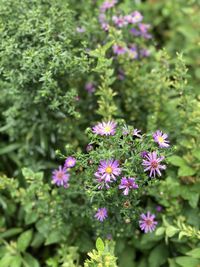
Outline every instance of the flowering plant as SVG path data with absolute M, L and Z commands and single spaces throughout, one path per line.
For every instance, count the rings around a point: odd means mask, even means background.
M 135 226 L 138 227 L 139 216 L 143 211 L 143 203 L 145 200 L 145 195 L 149 188 L 153 186 L 164 173 L 166 166 L 166 157 L 171 153 L 171 149 L 159 145 L 167 140 L 159 138 L 159 144 L 154 138 L 158 131 L 151 134 L 141 134 L 140 131 L 130 126 L 125 125 L 123 121 L 113 122 L 115 121 L 105 121 L 95 125 L 92 129 L 88 128 L 87 131 L 90 142 L 83 153 L 79 152 L 67 158 L 64 164 L 66 167 L 66 162 L 73 159 L 74 167 L 69 169 L 63 167 L 63 177 L 61 177 L 59 172 L 57 176 L 57 186 L 63 186 L 62 179 L 65 187 L 66 174 L 71 175 L 67 181 L 73 193 L 73 183 L 79 182 L 79 190 L 85 193 L 87 205 L 84 206 L 87 211 L 86 215 L 89 220 L 94 222 L 98 231 L 102 231 L 106 234 L 114 234 L 118 233 L 119 226 L 123 231 L 130 232 Z M 148 212 L 147 221 L 142 214 L 143 223 L 140 223 L 141 229 L 146 232 L 154 230 L 156 223 L 152 220 L 156 217 Z M 53 183 L 55 183 L 55 170 L 53 173 Z M 98 222 L 103 222 L 103 229 L 101 223 Z M 112 226 L 109 224 L 112 220 Z

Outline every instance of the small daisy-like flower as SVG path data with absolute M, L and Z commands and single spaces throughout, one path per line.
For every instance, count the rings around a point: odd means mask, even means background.
M 87 84 L 86 82 L 85 89 L 88 93 L 93 93 L 95 90 L 95 86 L 92 82 L 88 82 Z
M 76 164 L 76 159 L 74 157 L 70 156 L 65 160 L 65 162 L 64 167 L 67 168 L 73 168 Z
M 154 141 L 159 144 L 159 147 L 164 148 L 170 147 L 169 146 L 169 141 L 167 140 L 168 136 L 168 135 L 159 130 L 157 130 L 153 135 Z
M 70 175 L 67 172 L 66 168 L 62 168 L 62 166 L 58 166 L 60 167 L 58 169 L 53 171 L 52 180 L 53 184 L 55 184 L 59 186 L 64 186 L 66 189 L 69 185 L 68 183 Z
M 121 28 L 127 25 L 128 24 L 124 17 L 122 16 L 113 16 L 112 19 L 114 23 L 117 27 Z
M 129 194 L 129 190 L 132 189 L 137 189 L 138 187 L 138 186 L 135 182 L 135 178 L 129 177 L 130 178 L 122 177 L 121 182 L 119 186 L 119 189 L 123 189 L 124 190 L 123 193 L 124 195 L 128 195 Z
M 131 23 L 134 24 L 142 21 L 143 19 L 143 17 L 139 11 L 135 11 L 130 15 L 132 16 Z
M 135 36 L 140 36 L 140 31 L 134 28 L 131 28 L 130 32 Z
M 102 222 L 108 217 L 107 209 L 104 207 L 103 208 L 99 208 L 94 217 L 99 221 Z
M 120 169 L 118 160 L 111 159 L 109 160 L 101 160 L 97 172 L 95 173 L 95 177 L 100 178 L 104 181 L 106 182 L 104 183 L 109 183 L 116 180 L 116 176 L 119 176 L 121 173 L 121 167 Z
M 133 131 L 133 136 L 136 136 L 140 138 L 143 136 L 139 133 L 141 133 L 141 130 L 135 129 Z
M 103 23 L 102 22 L 101 27 L 104 31 L 108 32 L 110 28 L 110 25 L 107 23 Z
M 150 25 L 149 24 L 145 24 L 141 23 L 138 25 L 140 32 L 140 34 L 143 38 L 148 39 L 152 38 L 152 36 L 153 35 L 149 34 L 148 30 L 150 29 Z
M 159 157 L 157 157 L 157 152 L 154 151 L 154 152 L 151 153 L 151 152 L 147 154 L 143 160 L 142 166 L 143 165 L 145 167 L 144 171 L 150 171 L 150 172 L 149 176 L 152 177 L 152 176 L 155 177 L 157 173 L 160 177 L 161 175 L 160 169 L 161 170 L 165 170 L 167 166 L 159 164 L 161 163 L 161 162 L 164 158 L 163 156 Z
M 113 5 L 116 5 L 118 1 L 116 0 L 107 0 L 105 1 L 104 1 L 100 8 L 100 11 L 103 12 L 104 12 L 109 9 L 113 7 L 115 6 Z
M 99 123 L 95 126 L 92 128 L 93 133 L 103 136 L 104 135 L 108 136 L 109 135 L 114 135 L 116 130 L 117 123 L 113 121 L 107 121 L 109 122 L 105 122 Z
M 128 50 L 124 47 L 116 44 L 114 46 L 113 44 L 113 48 L 112 46 L 114 54 L 118 55 L 122 55 L 126 53 L 127 51 Z
M 133 59 L 137 59 L 138 58 L 138 54 L 137 49 L 135 45 L 134 45 L 129 49 L 128 53 L 130 58 Z
M 155 219 L 155 215 L 150 213 L 148 210 L 147 214 L 141 214 L 140 218 L 142 219 L 139 222 L 140 227 L 145 233 L 152 232 L 155 230 L 157 223 L 158 222 L 153 219 Z

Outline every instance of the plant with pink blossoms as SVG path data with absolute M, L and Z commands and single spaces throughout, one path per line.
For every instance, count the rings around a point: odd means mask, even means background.
M 122 177 L 121 182 L 119 186 L 119 189 L 125 190 L 123 192 L 124 195 L 128 195 L 129 194 L 129 190 L 132 189 L 138 189 L 138 185 L 135 182 L 135 178 L 130 177 L 126 178 L 128 177 Z
M 92 128 L 92 132 L 99 135 L 103 136 L 114 135 L 116 130 L 117 123 L 113 121 L 107 121 L 109 122 L 105 122 L 99 123 Z
M 58 186 L 62 186 L 66 188 L 69 187 L 68 181 L 70 176 L 66 169 L 67 168 L 62 168 L 62 165 L 61 167 L 60 165 L 58 169 L 53 171 L 52 179 L 52 183 L 58 185 Z
M 112 46 L 114 54 L 118 55 L 122 55 L 126 53 L 127 52 L 127 48 L 124 47 L 120 45 L 115 44 L 114 46 L 113 44 L 113 48 Z
M 117 27 L 121 28 L 127 25 L 128 24 L 124 17 L 120 15 L 121 16 L 114 16 L 113 15 L 112 20 Z
M 68 157 L 65 161 L 64 166 L 66 168 L 73 168 L 76 164 L 76 159 L 73 157 L 72 156 Z
M 152 232 L 155 230 L 157 223 L 157 221 L 155 221 L 155 215 L 150 213 L 148 210 L 147 214 L 141 214 L 139 223 L 141 230 L 143 230 L 145 233 Z
M 157 130 L 153 135 L 154 141 L 159 144 L 159 147 L 164 148 L 170 147 L 169 146 L 169 141 L 167 140 L 168 136 L 168 135 L 159 130 Z
M 103 12 L 104 12 L 113 7 L 117 4 L 118 1 L 116 0 L 108 0 L 104 1 L 100 8 L 100 11 Z
M 108 217 L 107 209 L 104 207 L 103 208 L 99 208 L 94 217 L 99 221 L 102 222 Z
M 143 160 L 142 164 L 145 168 L 144 171 L 150 171 L 150 172 L 149 176 L 152 177 L 152 176 L 155 177 L 157 173 L 160 177 L 161 175 L 160 169 L 161 170 L 165 170 L 167 166 L 159 164 L 164 160 L 164 156 L 158 157 L 156 151 L 151 152 L 147 154 Z

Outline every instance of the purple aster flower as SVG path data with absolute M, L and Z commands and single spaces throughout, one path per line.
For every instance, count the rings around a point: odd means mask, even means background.
M 125 125 L 122 129 L 122 134 L 124 135 L 126 135 L 130 134 L 130 129 Z
M 131 46 L 131 47 L 128 52 L 130 58 L 133 59 L 137 59 L 138 57 L 137 47 L 135 45 Z
M 150 171 L 150 177 L 155 177 L 157 173 L 160 177 L 161 175 L 160 169 L 161 170 L 165 170 L 166 168 L 166 166 L 165 165 L 161 165 L 160 163 L 164 158 L 163 156 L 159 157 L 157 157 L 157 152 L 154 151 L 151 153 L 152 152 L 148 153 L 148 154 L 143 161 L 142 165 L 145 167 L 145 172 L 148 171 Z
M 108 0 L 104 1 L 100 8 L 101 12 L 104 12 L 109 9 L 113 7 L 115 6 L 113 5 L 116 5 L 118 1 L 116 0 Z
M 136 136 L 140 138 L 143 136 L 139 133 L 141 133 L 141 130 L 135 129 L 133 131 L 133 136 Z
M 131 28 L 130 32 L 135 36 L 140 36 L 140 31 L 134 28 Z
M 109 187 L 108 184 L 109 183 L 116 180 L 116 176 L 119 176 L 121 173 L 121 167 L 120 169 L 118 160 L 110 159 L 112 160 L 101 160 L 97 172 L 95 173 L 95 177 L 96 177 L 98 182 L 102 183 L 106 183 L 104 184 Z
M 150 213 L 149 210 L 145 216 L 145 214 L 141 214 L 140 218 L 142 219 L 139 222 L 140 227 L 145 233 L 152 232 L 155 230 L 157 223 L 158 222 L 153 219 L 155 219 L 155 215 Z
M 101 222 L 103 222 L 108 216 L 107 210 L 104 206 L 103 208 L 99 208 L 94 217 Z
M 134 24 L 142 21 L 143 19 L 143 17 L 139 11 L 135 11 L 130 15 L 132 16 L 131 23 Z
M 127 51 L 128 50 L 124 47 L 116 44 L 114 46 L 113 44 L 113 48 L 112 46 L 114 54 L 118 55 L 122 55 L 126 53 Z
M 113 16 L 112 19 L 114 23 L 117 27 L 121 28 L 127 25 L 127 22 L 124 17 L 120 15 L 121 16 Z
M 142 151 L 140 154 L 142 158 L 145 158 L 148 154 L 148 152 L 146 151 Z
M 87 84 L 86 82 L 85 89 L 86 91 L 91 94 L 92 93 L 95 91 L 95 87 L 93 83 L 92 82 L 88 82 Z
M 62 166 L 59 166 L 59 169 L 53 171 L 52 179 L 53 184 L 55 184 L 59 186 L 64 186 L 66 189 L 69 185 L 68 183 L 70 175 L 67 172 L 66 168 L 62 168 Z
M 149 34 L 148 30 L 150 29 L 150 25 L 148 24 L 140 23 L 138 26 L 140 31 L 140 35 L 146 39 L 149 39 L 153 37 L 151 36 L 153 35 Z
M 109 122 L 105 122 L 99 123 L 95 126 L 92 128 L 93 133 L 103 136 L 104 135 L 108 136 L 109 135 L 114 135 L 116 130 L 117 123 L 113 121 L 107 121 Z
M 84 33 L 86 31 L 85 27 L 77 27 L 76 30 L 78 33 Z
M 159 130 L 157 130 L 153 135 L 154 141 L 159 144 L 159 147 L 164 148 L 170 147 L 169 146 L 169 141 L 167 140 L 168 136 L 168 135 Z
M 64 167 L 67 168 L 73 168 L 76 164 L 76 159 L 74 157 L 70 156 L 65 160 L 65 162 Z
M 129 194 L 129 190 L 132 189 L 137 189 L 138 187 L 138 186 L 135 182 L 135 178 L 129 177 L 130 178 L 122 177 L 121 182 L 120 186 L 119 184 L 119 189 L 123 189 L 124 190 L 123 193 L 124 195 L 128 195 Z

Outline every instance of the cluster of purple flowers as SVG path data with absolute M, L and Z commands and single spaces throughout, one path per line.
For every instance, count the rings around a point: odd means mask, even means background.
M 149 33 L 150 25 L 148 24 L 142 23 L 143 19 L 142 15 L 139 11 L 135 11 L 130 14 L 124 15 L 118 14 L 120 15 L 113 15 L 111 21 L 108 18 L 107 20 L 106 11 L 112 8 L 116 5 L 118 1 L 114 0 L 106 0 L 101 6 L 100 8 L 99 21 L 103 30 L 108 32 L 111 26 L 111 25 L 115 27 L 120 29 L 125 27 L 129 27 L 130 33 L 135 37 L 141 37 L 145 39 L 151 39 L 152 37 L 153 36 Z M 147 57 L 150 55 L 150 51 L 148 49 L 142 48 L 143 49 L 138 48 L 135 44 L 131 44 L 127 46 L 126 46 L 119 44 L 114 44 L 113 47 L 113 53 L 116 55 L 122 55 L 126 54 L 128 55 L 130 59 L 138 59 L 140 55 L 140 57 Z
M 118 160 L 114 159 L 110 159 L 108 160 L 101 160 L 99 164 L 98 168 L 94 175 L 98 184 L 98 189 L 102 190 L 104 188 L 109 189 L 111 184 L 119 178 L 123 171 Z M 142 163 L 145 172 L 149 172 L 149 177 L 161 176 L 161 170 L 165 170 L 167 166 L 160 164 L 164 160 L 164 156 L 158 156 L 156 151 L 150 152 L 146 151 L 142 151 L 140 154 L 142 158 Z M 70 177 L 69 170 L 76 165 L 76 159 L 70 155 L 65 161 L 64 166 L 59 166 L 58 169 L 53 171 L 52 182 L 58 186 L 62 186 L 65 188 L 69 188 L 69 181 Z M 112 136 L 116 134 L 117 123 L 111 120 L 110 121 L 99 123 L 92 128 L 92 132 L 98 135 L 103 136 Z M 155 221 L 155 215 L 148 211 L 147 214 L 141 214 L 139 224 L 140 227 L 145 233 L 154 231 L 158 221 Z M 139 188 L 135 177 L 127 177 L 123 176 L 120 180 L 120 184 L 118 185 L 118 189 L 121 190 L 124 196 L 128 196 L 131 190 L 135 190 Z M 153 140 L 157 143 L 160 148 L 165 148 L 169 147 L 168 135 L 159 130 L 157 130 L 153 135 Z M 108 211 L 106 207 L 99 208 L 94 216 L 97 221 L 103 222 L 108 216 Z M 125 126 L 122 130 L 122 135 L 130 135 L 134 136 L 138 138 L 142 138 L 141 131 L 137 129 L 132 130 Z M 91 144 L 86 147 L 87 152 L 89 152 L 94 148 Z M 159 209 L 160 212 L 160 206 Z
M 70 179 L 69 169 L 74 167 L 76 164 L 76 160 L 75 158 L 70 156 L 66 159 L 63 167 L 61 166 L 59 166 L 59 168 L 53 171 L 52 176 L 52 183 L 57 185 L 58 186 L 63 186 L 64 188 L 68 188 L 69 186 L 69 177 Z
M 112 182 L 116 181 L 117 177 L 121 176 L 122 170 L 118 160 L 114 159 L 108 160 L 101 160 L 97 170 L 94 174 L 97 180 L 98 184 L 98 189 L 102 189 L 104 188 L 109 189 Z M 164 156 L 158 156 L 156 151 L 150 152 L 146 151 L 142 151 L 141 156 L 143 159 L 142 164 L 144 167 L 144 172 L 149 171 L 149 177 L 161 176 L 161 170 L 165 170 L 167 166 L 160 164 L 164 160 Z M 117 124 L 113 121 L 106 122 L 99 123 L 92 128 L 93 133 L 103 136 L 114 135 L 116 131 Z M 154 231 L 158 221 L 155 221 L 155 215 L 148 211 L 147 214 L 142 214 L 139 223 L 140 227 L 145 233 Z M 132 177 L 122 177 L 118 189 L 123 190 L 123 194 L 126 196 L 129 194 L 130 190 L 138 189 L 138 185 L 136 182 L 136 178 Z M 159 130 L 157 130 L 153 135 L 154 141 L 158 144 L 160 148 L 165 148 L 169 147 L 168 135 Z M 102 223 L 108 216 L 107 208 L 103 207 L 99 208 L 94 217 Z M 137 129 L 132 130 L 125 126 L 122 130 L 123 135 L 131 135 L 142 139 L 141 131 Z

